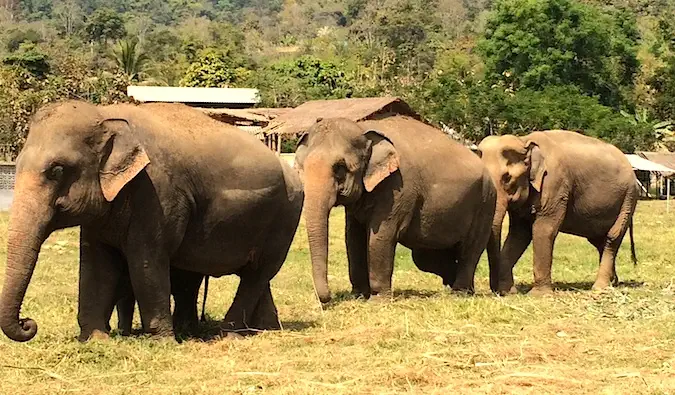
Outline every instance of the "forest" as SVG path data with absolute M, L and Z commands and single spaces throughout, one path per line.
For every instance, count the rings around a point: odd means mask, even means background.
M 44 103 L 72 97 L 102 104 L 124 101 L 127 84 L 215 87 L 252 87 L 260 89 L 262 107 L 294 107 L 309 99 L 399 95 L 432 124 L 452 128 L 464 139 L 475 142 L 490 134 L 523 134 L 536 129 L 572 129 L 607 140 L 625 151 L 664 149 L 675 150 L 672 140 L 675 117 L 675 3 L 671 0 L 0 0 L 0 143 L 8 152 L 17 153 L 25 139 L 30 115 Z

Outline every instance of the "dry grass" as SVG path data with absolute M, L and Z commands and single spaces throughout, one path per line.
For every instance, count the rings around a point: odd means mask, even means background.
M 477 297 L 453 296 L 442 289 L 440 278 L 417 271 L 406 248 L 398 249 L 395 276 L 396 299 L 389 303 L 375 303 L 349 299 L 341 211 L 334 212 L 331 245 L 331 287 L 342 296 L 323 311 L 313 295 L 304 227 L 299 230 L 287 262 L 272 284 L 285 331 L 265 333 L 241 340 L 186 341 L 180 345 L 170 340 L 114 337 L 106 342 L 77 343 L 77 230 L 69 230 L 53 235 L 45 246 L 22 311 L 39 322 L 40 330 L 35 340 L 21 345 L 0 337 L 0 394 L 26 393 L 35 394 L 75 393 L 88 394 L 184 394 L 263 393 L 286 394 L 322 393 L 339 394 L 439 393 L 501 393 L 660 394 L 675 393 L 675 270 L 672 246 L 675 242 L 675 210 L 666 216 L 664 202 L 640 202 L 636 219 L 636 233 L 639 265 L 633 268 L 625 244 L 617 265 L 623 286 L 601 294 L 589 292 L 597 267 L 597 254 L 585 240 L 562 235 L 555 250 L 554 279 L 560 287 L 554 298 L 536 298 L 525 295 L 499 298 L 487 294 L 487 263 L 480 262 Z M 221 319 L 233 295 L 237 278 L 212 279 L 207 309 L 213 319 Z M 517 267 L 518 284 L 531 283 L 531 250 Z M 6 215 L 0 218 L 0 262 L 4 262 Z

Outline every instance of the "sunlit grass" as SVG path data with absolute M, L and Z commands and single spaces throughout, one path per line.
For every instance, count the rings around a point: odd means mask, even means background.
M 560 289 L 552 298 L 536 298 L 525 295 L 501 298 L 488 294 L 486 257 L 479 263 L 476 297 L 453 296 L 444 290 L 439 278 L 418 271 L 405 248 L 398 248 L 394 278 L 395 301 L 384 303 L 363 302 L 345 296 L 350 289 L 343 241 L 344 215 L 336 209 L 331 220 L 330 285 L 338 300 L 322 310 L 313 293 L 304 226 L 299 229 L 285 266 L 273 281 L 273 291 L 284 329 L 239 340 L 186 341 L 182 345 L 170 340 L 114 337 L 108 341 L 79 344 L 75 339 L 79 331 L 76 320 L 78 255 L 77 230 L 60 231 L 47 241 L 23 306 L 23 313 L 35 319 L 40 327 L 36 339 L 20 345 L 0 335 L 0 394 L 43 394 L 66 393 L 101 394 L 186 394 L 263 393 L 285 394 L 478 393 L 642 393 L 649 394 L 672 393 L 675 383 L 675 272 L 673 250 L 675 243 L 675 208 L 667 215 L 665 202 L 639 202 L 635 225 L 639 266 L 631 265 L 627 237 L 619 257 L 618 274 L 624 285 L 600 295 L 587 290 L 594 280 L 598 262 L 596 250 L 583 239 L 561 235 L 555 248 L 554 279 Z M 207 314 L 214 320 L 222 318 L 232 299 L 237 282 L 235 277 L 224 277 L 210 280 Z M 526 287 L 532 282 L 530 249 L 516 268 L 517 283 Z M 7 215 L 0 216 L 0 261 L 5 264 Z

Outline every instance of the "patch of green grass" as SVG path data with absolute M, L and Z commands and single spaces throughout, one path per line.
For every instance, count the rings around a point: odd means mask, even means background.
M 675 206 L 669 215 L 664 202 L 640 202 L 635 220 L 635 232 L 639 265 L 631 265 L 627 237 L 618 259 L 618 274 L 624 285 L 600 294 L 589 292 L 598 267 L 597 252 L 586 240 L 562 234 L 557 241 L 554 260 L 554 280 L 560 288 L 553 297 L 538 298 L 522 295 L 499 298 L 489 293 L 485 255 L 477 273 L 477 296 L 470 297 L 454 296 L 444 290 L 439 277 L 420 272 L 411 261 L 410 252 L 401 246 L 397 252 L 394 278 L 395 296 L 392 302 L 376 303 L 348 298 L 349 284 L 343 235 L 344 213 L 335 209 L 331 219 L 330 286 L 338 300 L 323 309 L 314 297 L 305 229 L 301 225 L 286 263 L 273 282 L 273 292 L 285 330 L 264 333 L 241 340 L 215 339 L 211 341 L 190 340 L 179 344 L 170 339 L 126 338 L 114 336 L 109 340 L 78 344 L 77 307 L 78 230 L 56 232 L 45 244 L 22 310 L 41 326 L 35 339 L 27 343 L 15 343 L 0 334 L 0 394 L 26 393 L 33 394 L 77 393 L 86 394 L 184 394 L 263 393 L 286 394 L 323 393 L 340 394 L 439 393 L 499 393 L 668 394 L 675 388 L 675 268 L 672 248 L 675 243 Z M 211 280 L 206 311 L 213 320 L 221 319 L 231 302 L 237 282 L 236 276 Z M 517 283 L 526 287 L 532 282 L 531 248 L 516 266 Z M 7 215 L 0 216 L 0 262 L 5 263 Z

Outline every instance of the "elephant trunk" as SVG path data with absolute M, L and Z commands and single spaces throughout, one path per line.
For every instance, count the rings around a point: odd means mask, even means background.
M 327 262 L 328 258 L 328 246 L 329 214 L 336 201 L 336 189 L 330 168 L 321 171 L 323 166 L 317 165 L 308 168 L 305 172 L 305 209 L 306 225 L 312 265 L 313 280 L 316 294 L 322 303 L 326 303 L 332 300 L 328 284 Z
M 48 204 L 40 202 L 35 198 L 39 195 L 36 188 L 31 188 L 26 185 L 26 179 L 17 178 L 14 201 L 11 210 L 8 235 L 7 258 L 5 280 L 0 301 L 0 328 L 11 340 L 24 342 L 33 338 L 37 332 L 37 323 L 29 318 L 19 319 L 20 309 L 34 270 L 41 246 L 47 236 L 47 225 L 51 216 L 51 209 Z
M 487 248 L 489 264 L 490 278 L 490 287 L 493 292 L 499 292 L 499 283 L 501 268 L 501 240 L 503 223 L 507 210 L 507 202 L 503 199 L 498 198 L 492 225 L 490 237 Z

